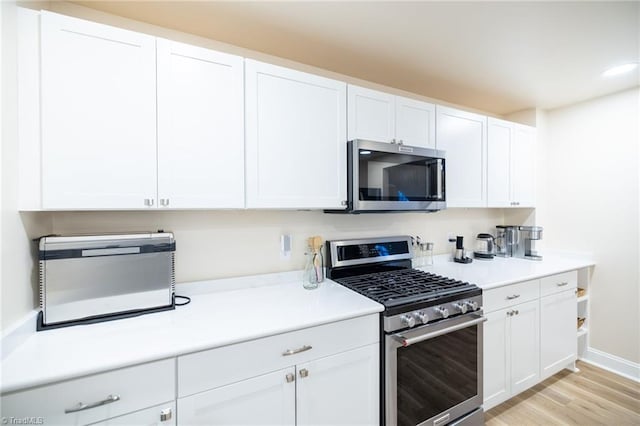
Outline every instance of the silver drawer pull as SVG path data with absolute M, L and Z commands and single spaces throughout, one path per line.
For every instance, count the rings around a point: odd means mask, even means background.
M 285 376 L 287 384 L 288 383 L 292 383 L 291 382 L 295 381 L 295 375 L 291 373 L 289 373 Z
M 65 414 L 73 413 L 97 407 L 116 402 L 120 400 L 120 396 L 111 394 L 104 400 L 89 404 L 82 403 L 82 402 L 78 403 L 75 407 L 69 409 L 65 409 Z
M 519 294 L 515 294 L 511 296 L 507 296 L 506 299 L 509 300 L 513 300 L 519 298 L 520 296 Z
M 309 373 L 307 369 L 301 369 L 299 373 L 301 378 L 305 378 L 308 377 Z
M 296 349 L 290 349 L 285 351 L 282 355 L 284 356 L 288 356 L 307 351 L 312 349 L 312 346 L 308 345 L 305 345 L 300 348 Z
M 569 284 L 568 282 L 563 282 L 555 284 L 559 287 L 565 286 Z

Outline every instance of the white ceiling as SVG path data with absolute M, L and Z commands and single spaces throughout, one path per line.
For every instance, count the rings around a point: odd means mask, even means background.
M 79 1 L 85 6 L 158 25 L 187 32 L 450 102 L 498 114 L 504 114 L 535 107 L 550 109 L 640 85 L 640 69 L 627 75 L 606 79 L 600 74 L 610 66 L 640 59 L 640 2 L 449 2 L 279 2 L 91 1 Z

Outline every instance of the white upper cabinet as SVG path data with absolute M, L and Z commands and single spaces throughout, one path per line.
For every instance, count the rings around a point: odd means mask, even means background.
M 251 208 L 299 208 L 304 209 L 337 208 L 343 209 L 346 197 L 346 83 L 252 60 L 245 60 L 246 156 L 246 207 Z
M 446 195 L 447 207 L 485 207 L 487 202 L 486 191 L 486 151 L 487 117 L 477 114 L 438 105 L 436 110 L 437 132 L 437 149 L 446 151 L 446 182 Z
M 429 103 L 393 95 L 357 86 L 348 85 L 348 140 L 363 139 L 384 142 L 396 142 L 408 145 L 429 148 L 435 148 L 435 105 Z
M 498 119 L 488 118 L 488 125 L 488 207 L 535 207 L 535 142 L 536 132 L 534 128 Z
M 383 142 L 391 142 L 395 137 L 394 95 L 389 94 L 357 86 L 348 85 L 348 98 L 347 102 L 348 110 L 348 140 L 361 139 Z
M 154 37 L 43 11 L 41 15 L 41 77 L 42 173 L 43 209 L 99 209 L 144 208 L 146 200 L 154 200 L 156 192 L 156 41 Z
M 509 122 L 492 118 L 488 118 L 487 163 L 488 173 L 488 207 L 505 207 L 510 206 L 511 200 L 511 147 L 514 134 L 514 124 Z
M 512 144 L 511 171 L 511 175 L 513 184 L 512 189 L 512 198 L 518 207 L 535 207 L 536 153 L 536 129 L 528 126 L 515 124 L 515 137 Z
M 158 83 L 158 201 L 159 207 L 178 208 L 244 208 L 244 157 L 243 58 L 189 45 L 157 39 Z
M 396 117 L 395 124 L 395 130 L 396 140 L 401 142 L 406 145 L 435 149 L 435 105 L 430 103 L 420 101 L 402 97 L 396 97 L 395 108 Z

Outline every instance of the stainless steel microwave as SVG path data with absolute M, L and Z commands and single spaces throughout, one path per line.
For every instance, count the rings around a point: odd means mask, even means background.
M 347 205 L 345 210 L 327 210 L 332 213 L 370 213 L 420 211 L 437 211 L 446 208 L 445 173 L 445 151 L 404 145 L 363 140 L 354 140 L 347 143 Z
M 37 326 L 38 330 L 124 318 L 152 312 L 174 309 L 175 272 L 174 267 L 175 242 L 173 234 L 168 232 L 110 235 L 46 236 L 39 239 L 40 311 Z

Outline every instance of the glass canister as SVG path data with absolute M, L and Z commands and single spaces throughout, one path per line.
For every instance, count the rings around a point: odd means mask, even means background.
M 313 237 L 309 239 L 309 245 L 307 253 L 305 253 L 305 266 L 303 276 L 303 287 L 307 289 L 315 289 L 324 279 L 324 264 L 322 252 L 322 240 L 318 237 Z
M 420 243 L 418 247 L 419 248 L 418 263 L 417 261 L 419 267 L 432 266 L 433 264 L 433 242 L 427 242 L 425 243 Z

